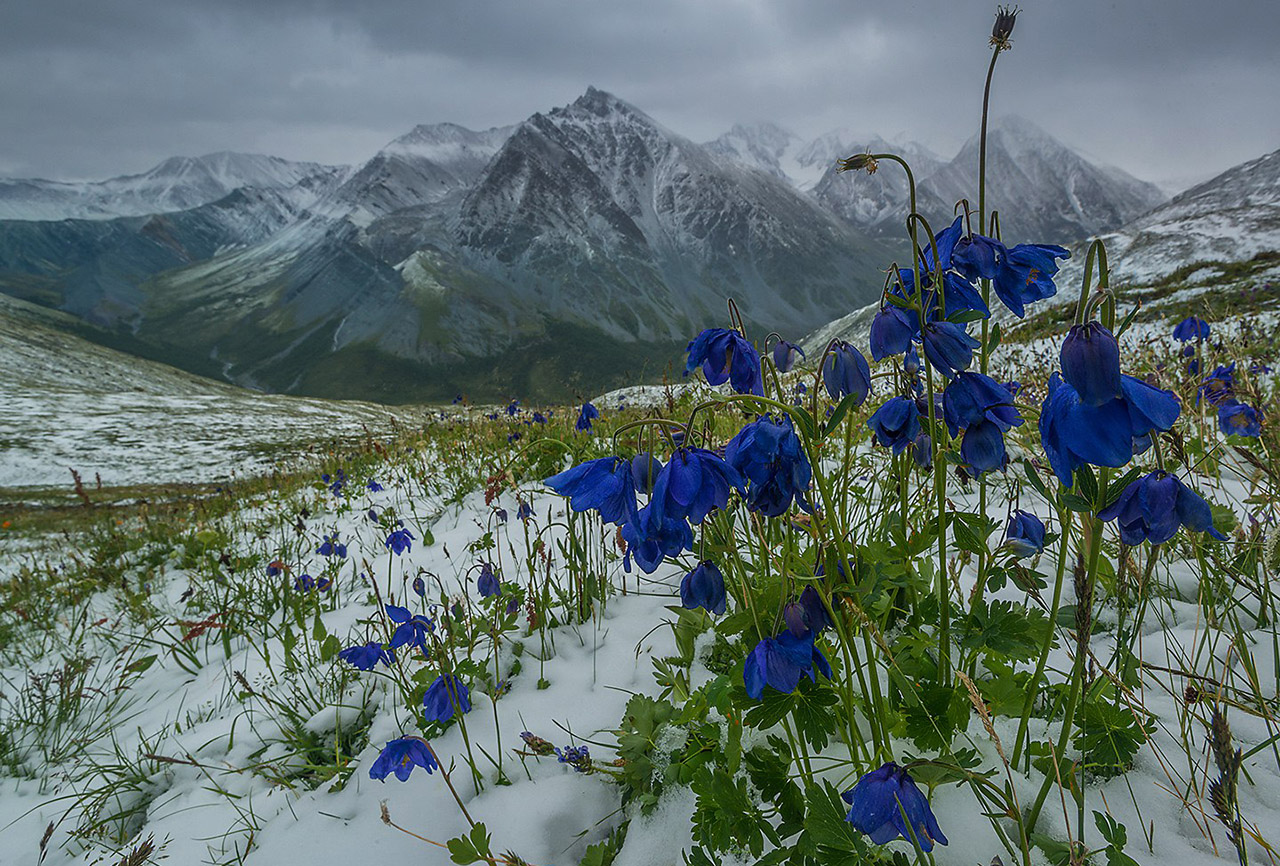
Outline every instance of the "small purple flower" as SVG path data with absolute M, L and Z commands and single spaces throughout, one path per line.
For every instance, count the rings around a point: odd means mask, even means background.
M 592 421 L 600 417 L 599 411 L 589 402 L 585 402 L 581 407 L 578 418 L 575 424 L 575 429 L 580 432 L 586 432 L 592 430 Z
M 425 692 L 423 700 L 424 714 L 427 721 L 447 722 L 457 712 L 465 714 L 471 709 L 468 687 L 451 674 L 444 674 L 437 677 Z
M 1174 339 L 1183 342 L 1195 340 L 1206 340 L 1210 334 L 1210 325 L 1205 321 L 1193 316 L 1183 320 L 1176 325 L 1172 333 Z
M 920 849 L 926 853 L 932 851 L 935 844 L 948 844 L 926 799 L 906 770 L 890 762 L 860 778 L 852 790 L 842 793 L 842 798 L 851 807 L 845 819 L 857 830 L 868 835 L 873 843 L 881 845 L 900 837 L 919 845 Z
M 1261 420 L 1260 413 L 1251 406 L 1239 402 L 1234 399 L 1230 399 L 1222 404 L 1218 410 L 1218 419 L 1220 430 L 1226 435 L 1236 435 L 1248 437 L 1259 437 L 1261 433 Z
M 526 521 L 533 516 L 533 510 L 528 502 L 521 500 L 519 503 L 516 516 L 520 521 Z
M 480 574 L 477 579 L 477 588 L 482 598 L 501 594 L 501 588 L 499 580 L 494 571 L 491 563 L 486 562 L 481 565 Z
M 590 773 L 592 769 L 588 746 L 583 745 L 579 747 L 567 746 L 563 749 L 556 747 L 554 751 L 559 763 L 571 766 L 576 773 Z
M 370 671 L 380 662 L 389 667 L 394 664 L 395 658 L 394 650 L 378 642 L 370 642 L 362 646 L 358 645 L 340 650 L 337 654 L 340 659 L 349 663 L 358 670 Z
M 300 592 L 308 592 L 313 591 L 316 587 L 315 579 L 310 575 L 305 573 L 295 579 L 293 586 L 294 590 Z
M 775 366 L 779 372 L 786 373 L 792 370 L 799 359 L 806 356 L 802 348 L 790 342 L 780 339 L 773 348 L 772 355 Z

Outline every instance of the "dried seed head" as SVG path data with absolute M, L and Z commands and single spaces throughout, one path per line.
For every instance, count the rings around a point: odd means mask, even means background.
M 1010 37 L 1016 22 L 1016 17 L 1020 11 L 1018 7 L 999 6 L 998 8 L 989 44 L 999 50 L 1008 50 L 1011 46 Z
M 846 159 L 837 160 L 837 170 L 841 172 L 847 171 L 866 170 L 868 174 L 874 174 L 878 169 L 878 162 L 868 153 L 856 154 Z

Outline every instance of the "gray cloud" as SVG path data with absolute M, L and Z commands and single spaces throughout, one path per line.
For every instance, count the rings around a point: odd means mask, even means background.
M 94 178 L 145 169 L 166 156 L 236 148 L 328 162 L 358 162 L 416 123 L 450 120 L 477 128 L 505 124 L 571 101 L 591 83 L 632 102 L 674 130 L 699 140 L 714 137 L 736 121 L 773 120 L 807 136 L 835 127 L 915 138 L 949 154 L 976 129 L 993 3 L 925 0 L 873 7 L 850 0 L 656 0 L 652 2 L 395 0 L 355 4 L 314 0 L 117 0 L 102 3 L 0 1 L 1 174 Z M 1023 114 L 1074 146 L 1147 179 L 1197 179 L 1280 146 L 1280 51 L 1280 3 L 1129 2 L 1028 0 L 1014 35 L 1014 50 L 1000 60 L 993 96 L 995 111 Z

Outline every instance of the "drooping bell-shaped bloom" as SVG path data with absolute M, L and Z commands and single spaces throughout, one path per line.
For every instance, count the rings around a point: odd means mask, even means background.
M 384 781 L 387 775 L 394 773 L 397 779 L 402 782 L 407 781 L 414 767 L 421 767 L 429 774 L 439 766 L 426 741 L 419 737 L 405 737 L 389 741 L 371 766 L 369 772 L 370 778 Z
M 465 713 L 472 709 L 467 686 L 451 674 L 442 674 L 427 688 L 423 700 L 425 720 L 444 722 L 452 718 L 456 712 Z
M 1137 545 L 1145 541 L 1157 546 L 1170 540 L 1180 527 L 1199 532 L 1203 531 L 1220 540 L 1225 540 L 1225 536 L 1213 528 L 1212 513 L 1206 501 L 1171 474 L 1158 470 L 1130 483 L 1115 502 L 1097 514 L 1102 521 L 1118 520 L 1121 539 L 1127 545 Z
M 920 413 L 914 400 L 901 396 L 895 396 L 884 403 L 867 421 L 867 425 L 874 433 L 877 441 L 880 445 L 891 448 L 894 455 L 901 454 L 921 432 Z
M 715 328 L 703 330 L 688 346 L 688 359 L 685 371 L 686 375 L 701 365 L 708 385 L 719 385 L 729 381 L 734 392 L 745 394 L 763 395 L 762 375 L 760 357 L 754 346 L 735 330 Z
M 869 345 L 873 360 L 878 361 L 888 357 L 906 352 L 910 349 L 912 338 L 919 329 L 918 319 L 912 311 L 889 304 L 882 307 L 873 319 L 870 328 Z
M 629 572 L 632 559 L 647 574 L 652 574 L 667 556 L 673 557 L 693 548 L 693 537 L 692 530 L 685 518 L 673 517 L 660 517 L 652 504 L 639 510 L 637 519 L 622 526 L 621 535 L 627 546 L 624 565 Z
M 982 279 L 994 279 L 997 273 L 999 261 L 1006 255 L 1006 248 L 1000 241 L 989 237 L 975 234 L 959 238 L 953 250 L 951 264 L 964 278 L 972 282 Z
M 1019 558 L 1031 557 L 1042 552 L 1045 544 L 1046 529 L 1042 521 L 1034 514 L 1021 510 L 1016 510 L 1009 520 L 1006 530 L 1004 544 Z
M 1054 296 L 1057 291 L 1053 278 L 1059 270 L 1057 259 L 1069 258 L 1070 252 L 1061 246 L 1037 244 L 1019 244 L 1009 249 L 1001 258 L 992 286 L 999 298 L 1016 316 L 1023 317 L 1027 304 Z
M 968 368 L 972 361 L 973 353 L 979 346 L 979 341 L 968 335 L 963 325 L 945 321 L 934 321 L 926 324 L 922 331 L 922 345 L 925 356 L 935 369 L 948 378 Z
M 1229 365 L 1219 365 L 1203 379 L 1198 389 L 1197 404 L 1201 396 L 1214 406 L 1219 405 L 1233 396 L 1234 390 L 1236 363 L 1234 362 Z
M 833 625 L 832 621 L 819 593 L 813 586 L 809 584 L 801 593 L 798 599 L 784 606 L 783 617 L 791 634 L 798 638 L 805 638 L 810 632 L 819 633 Z
M 325 557 L 333 557 L 346 558 L 347 554 L 347 546 L 339 541 L 336 532 L 333 536 L 325 535 L 323 539 L 323 543 L 316 549 L 318 554 Z
M 594 405 L 589 402 L 585 402 L 580 409 L 579 415 L 575 424 L 575 429 L 581 432 L 591 431 L 592 427 L 592 421 L 600 417 L 599 412 Z
M 658 474 L 662 468 L 661 462 L 649 452 L 642 452 L 633 458 L 630 465 L 634 485 L 637 492 L 647 494 L 651 494 Z
M 1131 435 L 1136 440 L 1147 436 L 1153 431 L 1165 431 L 1171 429 L 1181 412 L 1181 406 L 1173 392 L 1157 388 L 1132 376 L 1121 375 L 1122 398 L 1128 410 Z M 1141 449 L 1135 443 L 1135 453 L 1141 453 Z
M 776 421 L 772 415 L 764 415 L 743 427 L 725 447 L 725 462 L 747 480 L 746 501 L 749 508 L 770 517 L 778 516 L 788 510 L 794 500 L 804 509 L 809 510 L 806 494 L 812 478 L 811 465 L 788 415 L 784 414 Z
M 1210 334 L 1210 325 L 1205 321 L 1193 316 L 1183 320 L 1176 325 L 1172 334 L 1173 338 L 1181 342 L 1186 342 L 1194 340 L 1206 340 Z
M 912 458 L 918 467 L 929 470 L 932 466 L 932 439 L 927 433 L 921 432 L 912 443 L 911 450 Z
M 702 608 L 713 614 L 720 615 L 726 612 L 726 591 L 723 575 L 712 560 L 703 560 L 692 570 L 685 575 L 680 584 L 681 605 L 686 609 Z
M 1218 410 L 1218 421 L 1220 429 L 1225 435 L 1236 435 L 1248 437 L 1258 437 L 1261 433 L 1261 420 L 1258 411 L 1250 406 L 1232 399 L 1223 403 Z
M 782 373 L 790 372 L 798 362 L 800 358 L 807 357 L 802 348 L 795 344 L 784 340 L 779 340 L 775 345 L 772 352 L 773 361 L 777 370 Z
M 481 597 L 487 597 L 501 594 L 501 588 L 499 579 L 493 568 L 492 563 L 484 562 L 481 566 L 481 570 L 477 580 L 477 588 Z
M 713 508 L 724 508 L 733 489 L 745 495 L 746 484 L 740 473 L 712 451 L 694 447 L 677 448 L 658 475 L 649 507 L 654 509 L 654 520 L 688 519 L 695 525 L 700 524 Z
M 961 443 L 961 455 L 967 465 L 978 474 L 1001 469 L 1005 463 L 1006 451 L 1003 434 L 1012 427 L 1023 425 L 1023 419 L 1013 403 L 1013 397 L 1005 387 L 983 374 L 959 372 L 943 394 L 943 417 L 953 437 L 963 428 L 964 436 Z
M 420 614 L 412 614 L 404 607 L 388 604 L 384 607 L 388 619 L 397 626 L 388 645 L 393 650 L 407 645 L 418 647 L 423 653 L 427 653 L 427 641 L 430 634 L 434 632 L 435 624 L 433 620 Z
M 395 656 L 393 650 L 379 642 L 370 642 L 363 645 L 358 645 L 342 649 L 337 654 L 340 659 L 347 662 L 357 669 L 365 671 L 373 670 L 379 661 L 389 667 L 394 664 Z
M 794 693 L 802 676 L 807 676 L 816 683 L 815 668 L 827 678 L 831 678 L 831 668 L 824 655 L 814 644 L 815 633 L 811 631 L 806 637 L 798 638 L 790 630 L 785 630 L 775 638 L 766 638 L 760 641 L 746 660 L 744 668 L 744 682 L 747 693 L 752 699 L 760 699 L 766 684 L 782 693 Z
M 859 406 L 864 402 L 871 389 L 871 378 L 869 366 L 865 358 L 859 350 L 844 340 L 836 340 L 825 360 L 822 373 L 824 385 L 832 401 L 839 401 L 849 395 L 854 395 L 854 405 Z
M 635 487 L 629 461 L 620 457 L 605 457 L 587 461 L 546 479 L 542 482 L 558 494 L 569 498 L 571 509 L 576 512 L 598 510 L 604 522 L 621 525 L 635 520 L 637 508 Z
M 520 521 L 526 521 L 533 517 L 533 511 L 531 506 L 528 502 L 521 500 L 519 503 L 516 516 Z
M 919 372 L 920 368 L 920 357 L 913 346 L 907 349 L 903 359 L 903 369 L 906 374 L 913 376 Z
M 1064 340 L 1060 353 L 1063 379 L 1075 389 L 1083 403 L 1093 406 L 1098 406 L 1121 395 L 1120 366 L 1118 341 L 1108 329 L 1095 320 L 1081 325 L 1073 325 Z
M 851 807 L 845 819 L 857 830 L 868 835 L 873 843 L 880 845 L 901 837 L 916 845 L 926 853 L 932 851 L 935 844 L 948 845 L 948 840 L 942 832 L 927 800 L 907 771 L 892 761 L 860 778 L 852 790 L 843 793 L 842 797 Z

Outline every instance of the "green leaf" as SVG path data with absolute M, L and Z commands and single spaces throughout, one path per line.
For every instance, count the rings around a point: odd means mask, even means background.
M 988 356 L 993 353 L 999 346 L 1001 342 L 1001 336 L 1002 334 L 999 322 L 992 324 L 990 331 L 986 351 Z
M 842 801 L 838 792 L 829 782 L 823 781 L 821 788 L 816 784 L 809 785 L 806 790 L 805 797 L 808 808 L 805 820 L 805 828 L 814 843 L 822 847 L 844 852 L 858 852 L 858 848 L 852 826 L 845 820 L 846 814 L 841 805 Z
M 490 838 L 483 823 L 477 823 L 471 829 L 469 834 L 448 840 L 447 846 L 450 853 L 452 862 L 459 864 L 469 864 L 490 858 L 492 854 L 490 847 Z
M 1138 719 L 1128 707 L 1111 703 L 1103 698 L 1084 704 L 1079 730 L 1074 739 L 1074 744 L 1084 754 L 1086 762 L 1093 771 L 1105 775 L 1114 775 L 1128 767 L 1147 737 Z
M 153 665 L 157 658 L 154 654 L 139 658 L 131 662 L 124 668 L 124 672 L 129 673 L 141 673 L 147 670 Z
M 823 428 L 821 438 L 825 439 L 839 424 L 858 400 L 858 395 L 854 394 L 849 394 L 844 397 L 837 406 Z

